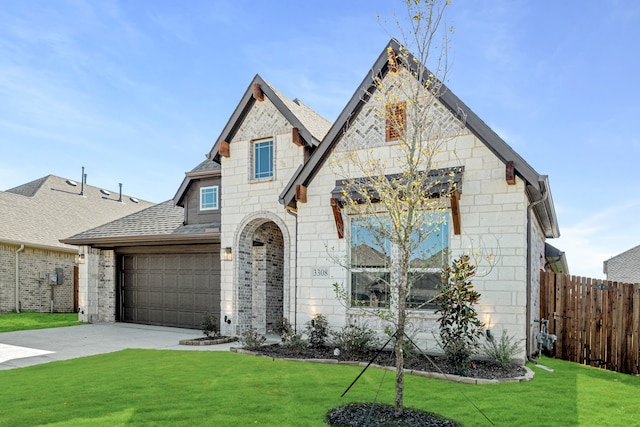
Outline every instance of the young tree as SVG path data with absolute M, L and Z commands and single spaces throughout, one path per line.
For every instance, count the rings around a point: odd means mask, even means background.
M 403 0 L 408 19 L 395 18 L 402 36 L 397 48 L 388 50 L 388 72 L 374 76 L 374 89 L 362 95 L 366 102 L 358 117 L 370 117 L 372 127 L 385 127 L 385 141 L 379 141 L 345 138 L 338 151 L 345 157 L 332 163 L 343 178 L 342 202 L 345 210 L 352 218 L 351 255 L 348 265 L 352 272 L 352 291 L 337 290 L 353 304 L 363 303 L 377 306 L 376 314 L 391 323 L 395 332 L 396 382 L 395 408 L 398 415 L 403 411 L 404 371 L 403 346 L 410 312 L 432 302 L 418 293 L 418 281 L 423 280 L 430 267 L 447 265 L 446 246 L 433 245 L 434 237 L 447 226 L 449 199 L 455 191 L 462 169 L 453 166 L 447 151 L 447 142 L 464 132 L 463 120 L 456 118 L 438 102 L 444 88 L 442 83 L 447 73 L 448 30 L 442 26 L 449 0 Z M 369 289 L 370 296 L 353 288 L 365 289 L 364 282 Z

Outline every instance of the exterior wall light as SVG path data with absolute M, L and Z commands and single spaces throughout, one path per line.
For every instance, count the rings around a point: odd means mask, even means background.
M 85 262 L 85 255 L 84 253 L 80 253 L 75 256 L 75 262 L 78 264 L 84 264 Z
M 232 259 L 232 248 L 230 247 L 225 247 L 224 249 L 223 256 L 223 260 L 227 261 L 231 261 Z

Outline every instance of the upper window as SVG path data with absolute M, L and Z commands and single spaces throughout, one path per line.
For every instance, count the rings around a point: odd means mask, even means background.
M 218 209 L 218 186 L 210 186 L 208 187 L 204 187 L 200 188 L 200 210 L 209 210 Z
M 253 164 L 252 179 L 259 180 L 273 178 L 274 174 L 274 169 L 273 140 L 262 140 L 253 142 Z
M 384 225 L 386 221 L 367 216 L 351 217 L 351 252 L 350 256 L 351 276 L 351 296 L 353 305 L 376 307 L 388 307 L 390 300 L 390 273 L 393 253 L 391 242 L 375 230 Z M 437 306 L 430 301 L 438 294 L 438 286 L 440 285 L 442 268 L 447 264 L 447 255 L 449 246 L 448 213 L 434 213 L 431 223 L 432 231 L 428 238 L 419 243 L 410 260 L 408 308 L 421 309 L 432 309 Z
M 386 141 L 395 141 L 399 140 L 406 127 L 406 100 L 401 102 L 398 102 L 389 104 L 386 109 L 385 123 L 386 135 Z

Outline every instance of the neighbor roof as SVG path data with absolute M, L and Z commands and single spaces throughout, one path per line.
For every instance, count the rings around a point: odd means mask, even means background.
M 123 194 L 121 201 L 119 191 L 109 191 L 101 192 L 100 188 L 85 184 L 81 195 L 81 184 L 52 174 L 0 193 L 0 242 L 72 252 L 77 252 L 76 248 L 60 242 L 59 239 L 136 212 L 154 204 Z
M 150 207 L 146 209 L 64 239 L 63 242 L 75 245 L 90 245 L 94 247 L 103 248 L 118 246 L 173 244 L 182 243 L 206 242 L 211 243 L 219 241 L 219 224 L 203 224 L 183 225 L 184 211 L 182 207 L 175 206 L 172 199 Z
M 559 229 L 547 176 L 539 174 L 449 89 L 444 85 L 439 101 L 455 116 L 463 120 L 467 128 L 482 141 L 504 163 L 513 161 L 516 173 L 527 183 L 527 191 L 531 200 L 536 203 L 534 210 L 542 225 L 546 237 L 559 237 Z M 280 195 L 280 202 L 286 206 L 294 203 L 297 184 L 308 186 L 329 157 L 349 124 L 367 102 L 370 97 L 376 90 L 376 78 L 385 76 L 389 72 L 388 55 L 389 48 L 397 52 L 404 48 L 393 38 L 384 49 L 374 64 L 318 147 L 304 164 L 296 172 Z M 404 66 L 416 72 L 422 67 L 414 56 L 409 55 Z M 426 82 L 430 73 L 425 68 L 420 80 Z
M 297 128 L 301 136 L 307 145 L 311 147 L 317 146 L 323 138 L 331 126 L 331 122 L 326 119 L 297 99 L 291 100 L 260 77 L 256 75 L 248 87 L 235 110 L 209 153 L 209 158 L 219 162 L 218 146 L 220 141 L 230 142 L 256 101 L 253 96 L 254 83 L 258 85 L 264 94 L 293 127 Z

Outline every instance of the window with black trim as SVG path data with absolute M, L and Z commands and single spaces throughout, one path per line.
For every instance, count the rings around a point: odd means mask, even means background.
M 353 306 L 389 307 L 390 299 L 390 280 L 393 254 L 391 242 L 385 238 L 383 233 L 376 231 L 377 227 L 385 226 L 384 218 L 372 218 L 372 216 L 357 216 L 350 219 L 350 239 L 351 297 Z M 430 226 L 433 230 L 426 240 L 421 242 L 410 259 L 408 308 L 417 309 L 433 309 L 437 306 L 430 301 L 437 295 L 443 267 L 447 264 L 449 244 L 448 212 L 434 213 Z

